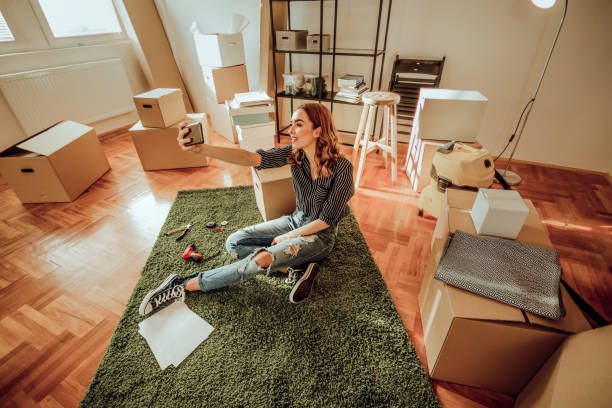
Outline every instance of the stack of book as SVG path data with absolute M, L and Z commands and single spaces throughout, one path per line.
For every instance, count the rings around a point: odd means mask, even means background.
M 365 84 L 363 75 L 354 75 L 348 74 L 338 78 L 338 82 L 339 92 L 335 94 L 334 100 L 336 100 L 353 103 L 360 103 L 362 94 L 369 89 Z
M 243 107 L 272 104 L 274 100 L 268 96 L 266 92 L 260 91 L 253 91 L 255 92 L 240 93 L 236 93 L 232 102 L 232 105 L 242 108 Z

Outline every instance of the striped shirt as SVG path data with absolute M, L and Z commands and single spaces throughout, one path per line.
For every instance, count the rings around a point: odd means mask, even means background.
M 293 185 L 296 198 L 296 207 L 313 220 L 320 219 L 330 226 L 335 226 L 348 211 L 347 203 L 354 193 L 353 172 L 352 162 L 343 157 L 339 157 L 335 166 L 331 169 L 333 173 L 330 177 L 319 177 L 313 180 L 311 176 L 311 169 L 308 159 L 305 154 L 301 165 L 293 164 L 291 168 Z M 261 164 L 255 169 L 262 169 L 280 167 L 288 164 L 286 159 L 292 154 L 292 145 L 282 146 L 266 150 L 260 149 L 256 151 L 261 157 Z

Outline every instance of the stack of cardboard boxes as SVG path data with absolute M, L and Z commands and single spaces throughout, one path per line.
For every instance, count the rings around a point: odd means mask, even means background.
M 186 114 L 181 89 L 157 88 L 139 95 L 133 96 L 140 119 L 129 131 L 144 170 L 155 170 L 207 166 L 209 162 L 208 157 L 183 151 L 178 145 L 177 140 L 179 124 L 184 121 L 192 123 L 197 122 L 201 123 L 205 143 L 210 143 L 210 133 L 207 115 L 204 113 Z
M 579 346 L 584 358 L 573 356 L 578 372 L 590 371 L 589 378 L 597 378 L 605 373 L 606 378 L 612 378 L 609 365 L 612 360 L 612 352 L 601 345 L 612 340 L 612 330 L 590 330 L 590 325 L 566 290 L 561 285 L 560 296 L 567 314 L 559 320 L 551 320 L 452 286 L 434 278 L 437 267 L 443 255 L 447 238 L 457 230 L 478 234 L 472 215 L 477 194 L 471 191 L 447 189 L 443 210 L 437 222 L 431 246 L 431 254 L 418 297 L 429 373 L 431 378 L 484 388 L 500 392 L 516 394 L 524 390 L 517 401 L 531 401 L 520 406 L 578 406 L 569 404 L 553 405 L 548 402 L 566 398 L 573 393 L 571 383 L 575 383 L 577 389 L 592 387 L 593 393 L 581 392 L 580 399 L 588 395 L 587 401 L 600 396 L 589 395 L 609 390 L 593 388 L 585 377 L 573 376 L 567 367 L 559 367 L 559 358 L 552 359 L 551 355 L 563 344 L 576 338 Z M 522 200 L 529 212 L 515 240 L 533 245 L 552 248 L 552 244 L 533 204 L 528 200 Z M 593 360 L 597 351 L 589 352 L 588 344 L 600 350 L 602 362 Z M 549 375 L 563 369 L 563 378 Z M 539 375 L 530 381 L 544 365 Z M 565 350 L 566 359 L 562 363 L 570 358 Z
M 224 34 L 219 33 L 203 34 L 194 28 L 193 33 L 198 57 L 202 70 L 205 83 L 215 96 L 217 103 L 222 104 L 227 100 L 233 99 L 235 93 L 249 92 L 242 33 Z
M 0 172 L 22 203 L 67 202 L 73 201 L 105 173 L 109 170 L 110 166 L 94 129 L 88 126 L 72 121 L 63 121 L 44 130 L 0 154 Z

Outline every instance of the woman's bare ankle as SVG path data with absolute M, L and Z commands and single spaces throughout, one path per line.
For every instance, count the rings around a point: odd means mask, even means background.
M 198 280 L 196 277 L 189 279 L 185 286 L 185 289 L 188 291 L 199 291 L 200 289 L 199 285 Z

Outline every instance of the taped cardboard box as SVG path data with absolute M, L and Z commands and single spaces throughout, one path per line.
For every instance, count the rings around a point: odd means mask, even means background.
M 0 171 L 11 188 L 23 203 L 64 202 L 69 202 L 75 199 L 108 170 L 110 166 L 94 129 L 88 126 L 72 121 L 64 121 L 41 132 L 0 155 Z
M 605 326 L 568 337 L 518 396 L 515 402 L 515 408 L 571 408 L 580 407 L 599 408 L 610 407 L 612 399 L 612 339 L 612 326 Z
M 287 165 L 282 167 L 277 168 L 258 170 L 252 167 L 252 174 L 257 206 L 265 222 L 282 216 L 291 214 L 296 209 L 296 203 L 291 172 L 291 166 Z
M 178 126 L 183 121 L 201 123 L 205 143 L 210 144 L 211 142 L 210 128 L 207 114 L 203 113 L 196 113 L 190 114 L 168 128 L 148 128 L 143 126 L 141 122 L 136 123 L 129 131 L 143 168 L 145 170 L 154 170 L 184 168 L 206 166 L 209 164 L 209 157 L 184 151 L 177 144 Z
M 143 127 L 167 128 L 178 121 L 185 117 L 186 112 L 181 89 L 163 88 L 157 88 L 133 97 L 137 110 L 140 119 Z
M 506 393 L 518 393 L 528 382 L 568 335 L 590 329 L 588 322 L 565 290 L 561 287 L 561 297 L 566 310 L 566 316 L 557 321 L 524 312 L 512 306 L 453 287 L 435 279 L 434 275 L 440 260 L 447 237 L 458 229 L 473 234 L 477 233 L 469 214 L 477 193 L 469 191 L 448 189 L 444 210 L 438 220 L 434 234 L 431 254 L 419 294 L 419 301 L 428 368 L 431 378 L 464 384 Z M 525 243 L 552 248 L 552 244 L 533 204 L 528 200 L 523 200 L 531 211 L 517 239 Z
M 218 68 L 202 67 L 205 84 L 215 94 L 217 103 L 222 105 L 227 100 L 233 100 L 235 93 L 244 93 L 249 91 L 246 67 L 245 64 L 228 67 Z

